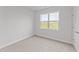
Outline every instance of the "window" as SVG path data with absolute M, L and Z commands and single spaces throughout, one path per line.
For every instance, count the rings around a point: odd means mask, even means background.
M 48 14 L 42 14 L 44 15 L 40 15 L 40 20 L 41 24 L 40 27 L 42 29 L 48 29 Z
M 45 14 L 40 15 L 40 29 L 47 29 L 58 30 L 59 28 L 59 13 L 57 12 L 53 13 Z

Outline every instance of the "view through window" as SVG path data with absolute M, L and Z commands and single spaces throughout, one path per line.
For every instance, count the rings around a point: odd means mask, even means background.
M 55 12 L 53 13 L 41 14 L 40 17 L 40 29 L 47 29 L 58 30 L 59 28 L 59 12 Z

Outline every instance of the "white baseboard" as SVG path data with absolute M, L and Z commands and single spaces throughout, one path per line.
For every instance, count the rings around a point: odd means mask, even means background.
M 22 40 L 32 37 L 33 35 L 31 32 L 30 34 L 22 36 L 22 37 L 17 38 L 17 40 L 15 41 L 13 41 L 4 45 L 1 46 L 0 49 L 4 48 L 11 45 L 16 43 Z
M 4 48 L 11 45 L 16 43 L 20 41 L 31 37 L 35 35 L 31 33 L 30 34 L 22 36 L 23 37 L 18 37 L 16 41 L 13 41 L 4 45 L 1 46 L 0 49 Z M 37 34 L 36 35 L 38 36 L 47 38 L 52 39 L 58 41 L 56 38 L 53 38 L 48 36 Z M 62 41 L 59 40 L 59 42 L 68 43 L 68 44 L 72 44 L 73 43 Z
M 56 39 L 58 38 L 54 38 L 49 36 L 37 34 L 35 35 L 46 38 L 53 39 L 53 40 L 58 41 L 64 43 L 70 44 L 73 45 L 72 42 L 65 41 L 59 40 Z

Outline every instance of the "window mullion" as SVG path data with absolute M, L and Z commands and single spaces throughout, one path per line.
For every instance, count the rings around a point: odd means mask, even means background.
M 49 13 L 48 15 L 48 30 L 49 28 Z

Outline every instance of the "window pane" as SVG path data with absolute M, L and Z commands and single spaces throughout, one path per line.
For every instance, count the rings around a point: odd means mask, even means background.
M 55 21 L 57 22 L 49 22 L 49 29 L 58 30 L 59 26 L 59 22 Z
M 59 19 L 59 13 L 57 12 L 53 13 L 50 13 L 49 16 L 49 21 L 58 21 Z
M 45 21 L 41 21 L 40 24 L 40 28 L 43 29 L 48 29 L 48 21 L 43 22 Z
M 40 21 L 48 21 L 48 14 L 43 14 L 41 15 L 40 16 Z

